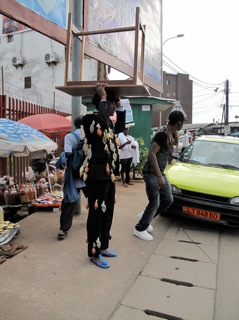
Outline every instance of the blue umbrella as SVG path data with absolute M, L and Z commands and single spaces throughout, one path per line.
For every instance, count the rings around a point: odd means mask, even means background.
M 45 157 L 46 154 L 52 152 L 58 148 L 57 144 L 46 136 L 37 130 L 27 125 L 8 119 L 4 118 L 0 118 L 0 157 L 6 157 L 12 154 L 15 156 L 29 156 L 32 158 L 38 158 Z

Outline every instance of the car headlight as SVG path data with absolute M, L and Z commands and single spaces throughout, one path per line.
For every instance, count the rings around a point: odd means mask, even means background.
M 234 205 L 238 205 L 239 207 L 239 196 L 235 197 L 230 200 L 230 204 Z
M 171 185 L 173 195 L 174 194 L 182 194 L 182 191 L 180 189 L 173 185 Z

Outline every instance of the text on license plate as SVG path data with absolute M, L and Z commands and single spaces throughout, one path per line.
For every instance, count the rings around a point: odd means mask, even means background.
M 220 220 L 220 214 L 215 212 L 200 209 L 188 207 L 183 206 L 182 210 L 183 212 L 184 213 L 193 215 L 208 219 L 215 220 Z

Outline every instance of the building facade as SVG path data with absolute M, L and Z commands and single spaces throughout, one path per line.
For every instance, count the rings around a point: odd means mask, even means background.
M 62 112 L 71 113 L 71 107 L 72 97 L 64 92 L 55 89 L 55 87 L 64 85 L 65 67 L 65 46 L 37 32 L 30 29 L 20 31 L 7 34 L 1 34 L 0 49 L 0 63 L 1 67 L 0 82 L 0 94 L 5 95 L 20 100 L 36 104 Z M 83 78 L 86 80 L 96 80 L 97 77 L 98 63 L 92 59 L 84 59 Z
M 193 81 L 189 79 L 189 74 L 180 74 L 182 73 L 174 74 L 168 73 L 164 71 L 163 74 L 163 93 L 160 97 L 167 99 L 174 99 L 178 101 L 186 114 L 187 118 L 187 123 L 192 123 L 192 114 L 193 92 Z M 152 127 L 159 127 L 166 124 L 168 116 L 172 109 L 165 110 L 160 113 L 154 113 L 152 119 Z

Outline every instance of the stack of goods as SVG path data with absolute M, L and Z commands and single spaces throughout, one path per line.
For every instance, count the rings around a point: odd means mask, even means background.
M 57 169 L 56 172 L 57 178 L 57 182 L 60 186 L 61 185 L 63 184 L 64 172 L 63 170 Z
M 61 205 L 63 195 L 62 191 L 58 191 L 56 190 L 55 192 L 44 194 L 40 196 L 36 199 L 34 201 L 32 204 L 37 207 L 60 207 Z
M 59 186 L 56 182 L 52 188 L 52 192 L 49 192 L 48 183 L 45 178 L 41 178 L 37 183 L 37 198 L 31 203 L 36 207 L 60 207 L 63 196 L 62 188 L 60 184 Z
M 35 199 L 37 195 L 36 187 L 32 184 L 21 184 L 20 186 L 13 181 L 11 177 L 9 177 L 5 176 L 5 177 L 0 178 L 0 205 L 11 206 L 19 205 L 24 204 L 31 203 L 31 201 Z
M 63 178 L 64 174 L 63 170 L 56 169 L 55 171 L 50 171 L 49 174 L 48 179 L 51 185 L 54 185 L 56 183 L 60 184 L 61 186 L 63 182 Z
M 20 200 L 18 191 L 19 191 L 18 185 L 14 182 L 12 177 L 8 176 L 3 176 L 5 177 L 0 178 L 0 205 L 11 205 L 20 204 Z
M 19 195 L 21 204 L 26 204 L 31 202 L 36 198 L 37 194 L 36 187 L 30 184 L 21 184 L 19 190 Z
M 49 185 L 45 178 L 42 178 L 38 180 L 37 183 L 37 197 L 38 197 L 42 195 L 43 195 L 49 191 Z

